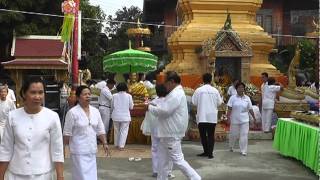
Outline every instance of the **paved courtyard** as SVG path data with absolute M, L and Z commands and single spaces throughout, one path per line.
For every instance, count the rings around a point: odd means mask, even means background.
M 285 158 L 272 149 L 272 141 L 268 140 L 262 141 L 249 141 L 248 153 L 247 157 L 240 156 L 240 152 L 228 152 L 227 143 L 225 142 L 216 143 L 215 152 L 215 158 L 211 160 L 204 158 L 200 158 L 194 155 L 201 152 L 202 148 L 199 143 L 191 142 L 183 142 L 183 151 L 187 160 L 196 170 L 204 180 L 274 180 L 315 180 L 319 178 L 308 168 L 307 168 L 300 162 L 291 158 Z M 122 152 L 117 152 L 116 150 L 112 150 L 112 157 L 106 158 L 99 154 L 98 163 L 98 174 L 99 180 L 117 180 L 121 179 L 126 180 L 154 180 L 156 179 L 151 177 L 152 172 L 151 171 L 152 168 L 150 156 L 150 146 L 138 145 L 128 145 L 126 151 Z M 65 166 L 65 179 L 67 180 L 71 179 L 70 160 L 67 158 Z M 179 170 L 174 169 L 175 180 L 182 180 L 186 179 Z M 131 162 L 127 159 L 134 156 L 143 158 L 142 160 L 137 162 Z

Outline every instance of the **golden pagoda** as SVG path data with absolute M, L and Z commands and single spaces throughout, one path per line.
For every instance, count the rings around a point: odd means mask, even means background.
M 144 45 L 143 38 L 146 37 L 146 38 L 150 37 L 151 33 L 150 29 L 149 28 L 145 28 L 141 27 L 140 19 L 138 19 L 137 23 L 137 27 L 134 28 L 130 28 L 127 30 L 127 34 L 129 37 L 133 37 L 135 40 L 135 49 L 147 52 L 151 52 L 151 48 L 149 47 L 145 47 Z
M 182 23 L 178 28 L 168 39 L 168 46 L 172 53 L 172 59 L 170 64 L 166 67 L 165 71 L 174 70 L 183 75 L 197 75 L 208 72 L 208 65 L 201 61 L 196 53 L 196 49 L 202 46 L 202 42 L 210 38 L 214 38 L 225 24 L 228 10 L 232 17 L 232 28 L 241 38 L 241 40 L 249 42 L 252 50 L 252 56 L 249 61 L 246 70 L 250 77 L 260 77 L 261 72 L 267 72 L 273 77 L 281 76 L 280 72 L 272 65 L 268 61 L 269 54 L 274 47 L 275 41 L 272 37 L 265 32 L 263 28 L 256 23 L 256 12 L 261 6 L 263 0 L 178 0 L 177 7 Z

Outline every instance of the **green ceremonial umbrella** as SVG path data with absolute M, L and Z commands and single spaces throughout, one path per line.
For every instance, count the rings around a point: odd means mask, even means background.
M 108 72 L 117 73 L 132 73 L 147 72 L 151 71 L 156 70 L 158 57 L 154 55 L 153 54 L 137 50 L 131 49 L 132 48 L 125 50 L 116 52 L 106 56 L 103 59 L 103 67 L 104 71 Z

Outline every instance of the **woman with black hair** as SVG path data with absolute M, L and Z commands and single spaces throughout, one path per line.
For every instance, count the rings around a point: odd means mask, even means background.
M 129 125 L 131 120 L 130 112 L 133 108 L 134 104 L 133 105 L 133 100 L 131 95 L 127 93 L 128 89 L 127 85 L 124 83 L 119 83 L 116 88 L 117 88 L 118 93 L 114 94 L 112 100 L 111 106 L 112 112 L 111 118 L 112 118 L 114 125 L 114 143 L 115 147 L 122 151 L 124 148 L 126 141 L 129 129 Z
M 256 120 L 254 113 L 252 109 L 252 104 L 250 98 L 246 95 L 245 94 L 245 84 L 241 82 L 239 82 L 235 87 L 237 91 L 236 95 L 231 96 L 227 104 L 228 108 L 228 112 L 227 116 L 230 123 L 230 130 L 229 141 L 230 151 L 233 152 L 234 150 L 234 145 L 237 138 L 239 137 L 239 139 L 240 151 L 241 155 L 246 156 L 247 154 L 248 135 L 249 129 L 249 112 L 253 118 L 254 124 Z
M 105 133 L 105 130 L 99 111 L 94 107 L 90 105 L 90 101 L 91 91 L 88 86 L 79 86 L 76 90 L 76 95 L 78 104 L 69 110 L 66 117 L 63 134 L 64 134 L 64 145 L 69 145 L 70 151 L 70 156 L 72 164 L 72 180 L 97 180 L 97 166 L 96 162 L 97 144 L 97 136 L 102 143 L 106 153 L 108 149 Z
M 10 112 L 4 131 L 3 138 L 0 147 L 0 180 L 6 179 L 7 180 L 53 180 L 53 171 L 55 168 L 57 180 L 63 180 L 63 161 L 64 163 L 62 134 L 59 116 L 57 113 L 42 106 L 44 98 L 45 86 L 42 80 L 38 78 L 31 78 L 24 82 L 20 92 L 23 102 L 24 107 L 19 108 Z
M 161 121 L 161 117 L 154 115 L 153 115 L 156 119 L 155 118 L 152 122 L 151 120 L 151 138 L 152 146 L 151 144 L 152 160 L 152 166 L 153 172 L 152 176 L 155 177 L 159 176 L 158 175 L 159 169 L 158 169 L 159 155 L 158 156 L 159 148 L 160 138 L 156 136 L 158 129 L 158 121 Z M 161 106 L 163 103 L 165 99 L 165 97 L 168 93 L 166 87 L 162 84 L 160 84 L 155 86 L 157 97 L 150 103 L 156 106 Z M 175 177 L 172 173 L 173 163 L 172 161 L 168 161 L 166 169 L 168 170 L 168 177 L 171 178 Z M 151 112 L 146 112 L 149 113 Z
M 264 92 L 262 95 L 262 130 L 267 133 L 271 131 L 271 128 L 272 116 L 275 103 L 275 100 L 277 93 L 283 90 L 283 87 L 280 85 L 276 85 L 276 83 L 275 78 L 271 77 L 269 77 L 267 83 L 268 84 L 264 86 Z

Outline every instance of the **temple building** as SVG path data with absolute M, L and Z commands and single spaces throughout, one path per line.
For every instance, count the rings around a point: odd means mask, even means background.
M 154 35 L 151 41 L 153 51 L 157 54 L 172 61 L 166 66 L 165 71 L 170 70 L 175 70 L 184 75 L 198 75 L 208 71 L 208 61 L 203 61 L 199 58 L 198 53 L 204 41 L 210 38 L 214 38 L 224 25 L 226 21 L 228 11 L 231 16 L 232 28 L 239 36 L 241 42 L 247 42 L 252 50 L 252 56 L 244 58 L 246 62 L 238 64 L 232 61 L 240 57 L 225 56 L 215 57 L 216 61 L 222 61 L 233 66 L 243 67 L 250 66 L 235 74 L 232 74 L 232 78 L 236 78 L 236 74 L 248 74 L 248 77 L 240 77 L 244 80 L 259 81 L 260 72 L 268 71 L 272 76 L 279 77 L 284 77 L 268 60 L 270 53 L 276 50 L 277 46 L 283 45 L 294 44 L 298 41 L 298 38 L 288 36 L 283 37 L 282 34 L 299 35 L 305 35 L 307 31 L 312 31 L 312 21 L 318 17 L 318 1 L 312 1 L 305 3 L 295 0 L 294 2 L 287 0 L 275 1 L 277 0 L 267 0 L 263 1 L 257 0 L 240 1 L 220 0 L 181 0 L 177 1 L 159 0 L 144 0 L 144 22 L 158 24 L 180 26 L 178 27 L 152 27 L 151 30 Z M 199 76 L 193 76 L 193 78 L 199 79 Z
M 59 36 L 25 36 L 21 37 L 14 37 L 12 45 L 11 54 L 14 58 L 13 60 L 1 63 L 5 69 L 9 71 L 10 77 L 15 83 L 15 89 L 20 90 L 24 80 L 30 77 L 34 76 L 38 76 L 43 78 L 48 86 L 62 81 L 67 82 L 68 76 L 69 58 L 66 46 L 61 41 Z M 19 95 L 17 100 L 18 105 L 23 102 Z M 48 99 L 55 96 L 51 96 L 45 98 Z M 16 93 L 17 95 L 20 93 L 17 90 Z M 54 103 L 59 105 L 59 102 Z

